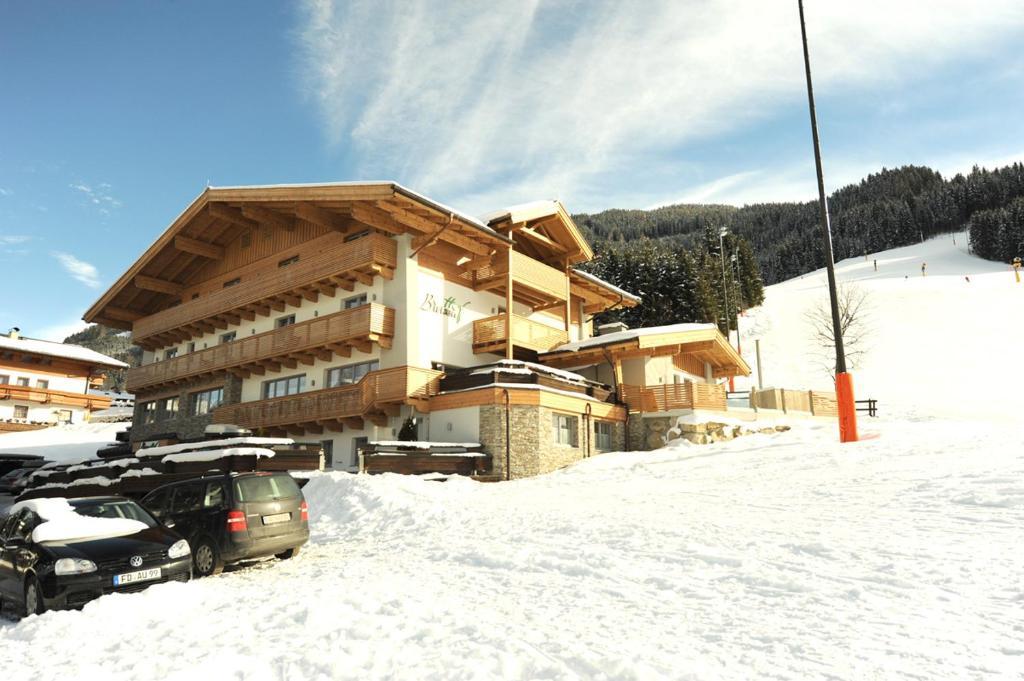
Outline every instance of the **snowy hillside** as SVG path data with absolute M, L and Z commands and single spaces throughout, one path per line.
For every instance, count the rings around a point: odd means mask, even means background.
M 50 460 L 66 463 L 95 457 L 97 450 L 113 443 L 117 433 L 126 429 L 131 424 L 122 423 L 90 423 L 63 425 L 37 430 L 0 434 L 0 453 L 16 453 L 40 455 Z
M 189 584 L 158 585 L 141 594 L 106 596 L 77 612 L 51 613 L 0 626 L 0 658 L 18 662 L 5 667 L 5 679 L 105 678 L 386 679 L 808 679 L 812 678 L 1009 679 L 1024 674 L 1024 635 L 1021 539 L 1024 516 L 1024 445 L 1008 431 L 970 432 L 940 423 L 881 424 L 882 438 L 840 447 L 831 427 L 811 426 L 709 446 L 685 445 L 650 453 L 603 455 L 556 474 L 505 484 L 484 484 L 463 480 L 439 483 L 398 476 L 318 475 L 306 488 L 314 523 L 312 544 L 292 561 L 265 563 Z
M 966 233 L 938 237 L 921 244 L 837 262 L 837 279 L 842 283 L 851 283 L 865 292 L 869 337 L 864 358 L 853 370 L 857 398 L 878 398 L 884 413 L 907 415 L 996 420 L 1019 419 L 1024 412 L 1024 393 L 1019 372 L 1024 363 L 1024 283 L 1016 284 L 1010 267 L 968 255 Z M 766 288 L 766 303 L 741 320 L 744 357 L 753 368 L 756 364 L 753 339 L 761 336 L 765 387 L 831 388 L 831 377 L 813 357 L 820 353 L 811 340 L 810 327 L 804 316 L 808 309 L 829 304 L 824 270 Z M 921 277 L 921 263 L 927 263 L 927 276 Z

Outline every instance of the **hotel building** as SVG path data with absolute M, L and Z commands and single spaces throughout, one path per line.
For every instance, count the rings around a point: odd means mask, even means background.
M 262 432 L 322 443 L 333 468 L 354 469 L 357 449 L 368 442 L 394 440 L 404 424 L 412 423 L 419 441 L 479 442 L 494 459 L 494 475 L 516 477 L 548 471 L 599 451 L 625 448 L 630 389 L 639 403 L 655 406 L 645 385 L 673 385 L 675 400 L 726 399 L 715 378 L 750 371 L 712 325 L 678 325 L 658 334 L 643 329 L 594 336 L 593 316 L 610 308 L 639 305 L 640 299 L 576 268 L 594 254 L 559 201 L 540 201 L 473 218 L 392 182 L 207 188 L 85 314 L 84 319 L 132 331 L 133 341 L 145 350 L 142 365 L 129 371 L 127 389 L 136 395 L 132 441 L 198 437 L 209 423 L 233 423 Z

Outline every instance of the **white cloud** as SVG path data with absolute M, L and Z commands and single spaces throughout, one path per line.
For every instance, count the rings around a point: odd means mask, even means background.
M 30 241 L 32 237 L 27 235 L 0 235 L 0 246 L 8 246 L 22 244 Z
M 93 265 L 87 262 L 81 260 L 70 254 L 62 252 L 53 252 L 52 254 L 72 277 L 91 288 L 98 288 L 100 284 L 98 269 Z
M 87 202 L 97 208 L 99 212 L 105 215 L 109 215 L 110 209 L 121 207 L 122 203 L 111 195 L 109 191 L 112 187 L 107 183 L 101 183 L 95 188 L 83 183 L 79 182 L 69 184 L 69 187 L 85 195 Z
M 329 141 L 354 150 L 361 178 L 391 177 L 474 211 L 555 194 L 571 202 L 572 209 L 648 203 L 680 184 L 688 160 L 670 152 L 675 148 L 750 124 L 805 96 L 795 2 L 764 2 L 759 0 L 608 2 L 569 3 L 556 6 L 538 3 L 412 2 L 393 12 L 371 1 L 307 0 L 306 24 L 301 36 L 310 92 L 319 107 Z M 982 6 L 955 0 L 864 0 L 856 3 L 812 2 L 807 9 L 817 88 L 824 93 L 840 82 L 845 91 L 867 84 L 889 86 L 944 62 L 983 52 L 993 39 L 1024 27 L 1024 6 L 1016 0 L 990 0 Z
M 12 195 L 12 191 L 6 188 L 2 187 L 0 187 L 0 196 L 4 196 L 4 197 Z

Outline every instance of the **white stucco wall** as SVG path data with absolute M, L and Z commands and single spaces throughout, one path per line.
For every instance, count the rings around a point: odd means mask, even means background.
M 426 439 L 441 442 L 479 442 L 479 425 L 480 419 L 478 406 L 432 411 L 429 416 Z
M 84 423 L 87 419 L 87 412 L 84 408 L 53 404 L 42 405 L 18 400 L 0 400 L 0 420 L 9 420 L 14 419 L 14 408 L 18 405 L 28 406 L 28 415 L 25 419 L 26 421 L 52 423 L 58 421 L 58 412 L 65 409 L 72 411 L 72 423 Z

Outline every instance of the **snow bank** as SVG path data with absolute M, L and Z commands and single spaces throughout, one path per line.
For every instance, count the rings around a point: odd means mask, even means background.
M 220 449 L 242 445 L 294 445 L 294 440 L 290 438 L 248 437 L 218 439 L 145 448 L 138 451 L 137 455 L 143 457 L 153 457 L 206 448 L 215 448 Z
M 35 543 L 54 542 L 68 542 L 131 535 L 147 529 L 146 525 L 139 521 L 121 518 L 96 518 L 79 515 L 65 498 L 40 498 L 17 503 L 8 511 L 13 514 L 26 507 L 38 514 L 44 521 L 33 530 L 31 538 Z

